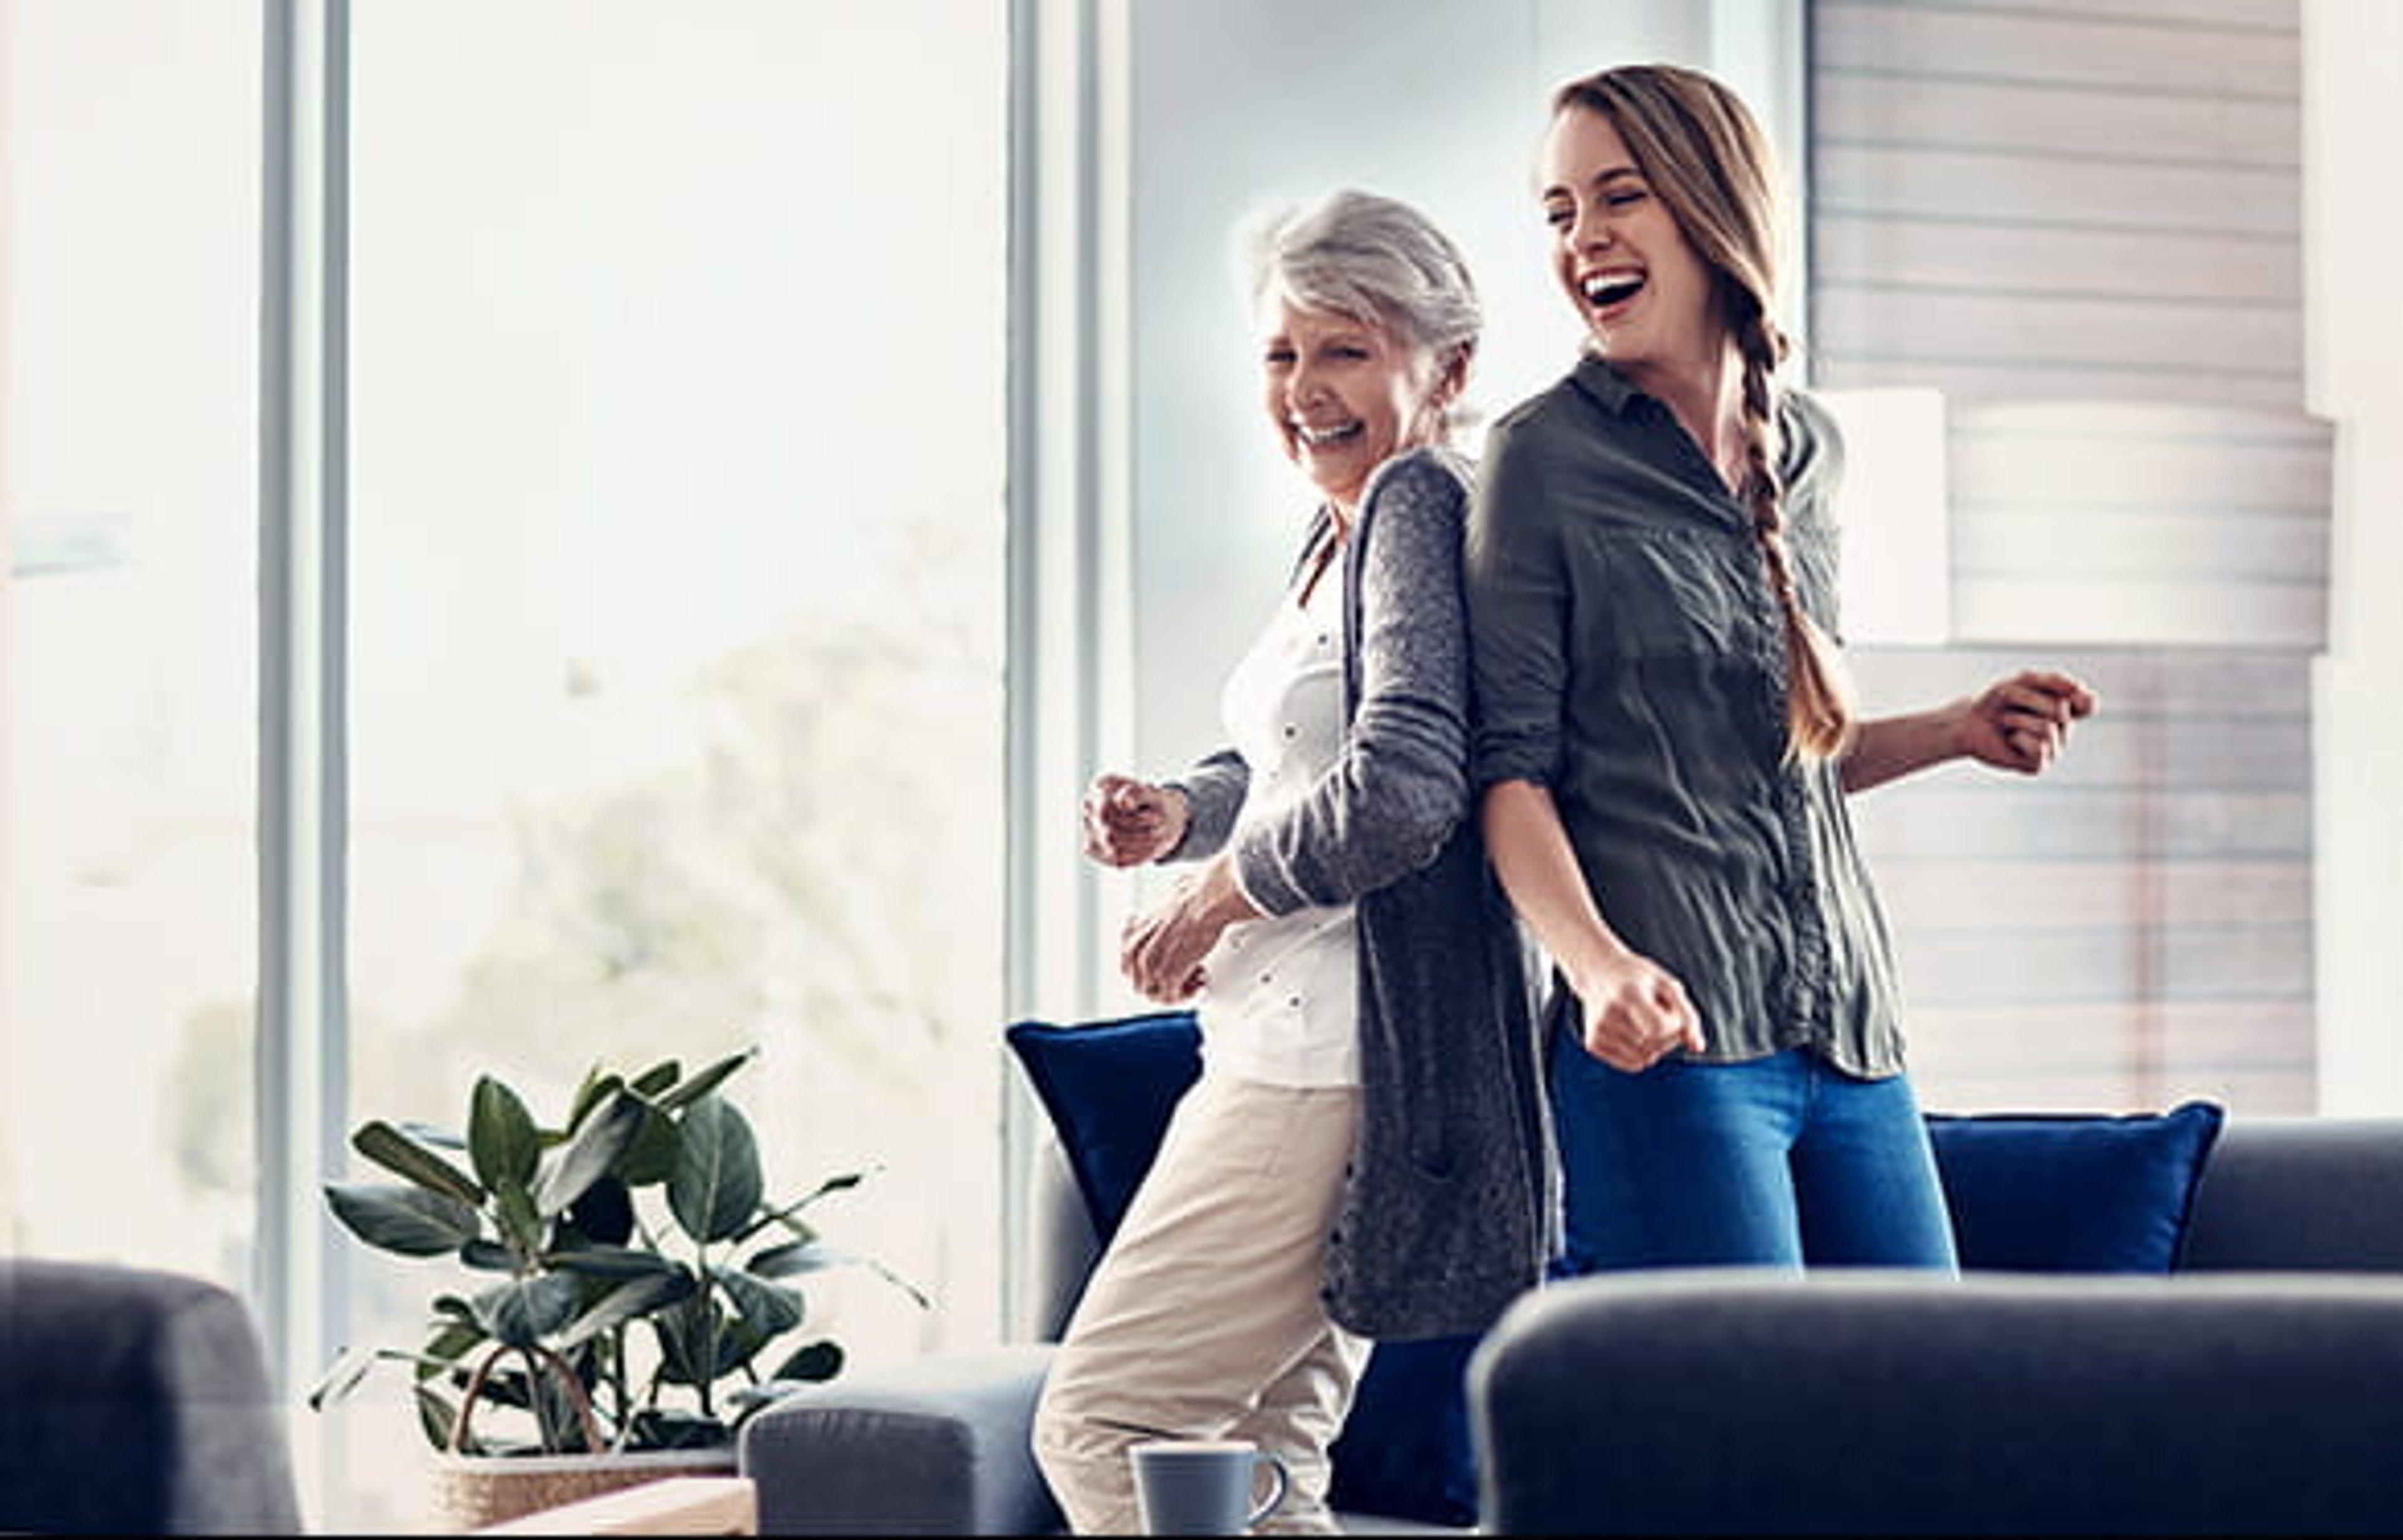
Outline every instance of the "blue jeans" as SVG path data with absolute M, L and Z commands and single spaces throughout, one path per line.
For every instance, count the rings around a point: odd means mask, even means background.
M 1814 1053 L 1796 1048 L 1745 1063 L 1709 1063 L 1669 1059 L 1640 1074 L 1621 1073 L 1590 1055 L 1572 1034 L 1554 1035 L 1551 1081 L 1565 1181 L 1567 1254 L 1556 1271 L 1682 1266 L 1872 1266 L 1957 1269 L 1952 1234 L 1927 1132 L 1907 1076 L 1867 1081 L 1843 1074 Z

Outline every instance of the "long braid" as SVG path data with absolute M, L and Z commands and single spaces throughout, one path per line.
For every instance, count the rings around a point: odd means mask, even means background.
M 1784 339 L 1756 304 L 1739 304 L 1735 338 L 1743 362 L 1741 420 L 1746 464 L 1742 495 L 1753 513 L 1755 534 L 1762 551 L 1771 590 L 1782 610 L 1788 663 L 1787 726 L 1792 752 L 1806 759 L 1826 759 L 1840 754 L 1848 742 L 1854 717 L 1849 688 L 1832 644 L 1803 608 L 1785 536 L 1782 482 L 1777 470 L 1781 451 L 1770 381 L 1784 353 Z

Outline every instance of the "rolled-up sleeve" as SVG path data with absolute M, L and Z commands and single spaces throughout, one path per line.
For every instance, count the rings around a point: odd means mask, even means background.
M 1476 707 L 1471 775 L 1479 792 L 1507 779 L 1549 785 L 1556 780 L 1563 746 L 1563 701 L 1567 684 L 1568 588 L 1555 513 L 1545 491 L 1540 435 L 1522 436 L 1505 421 L 1490 436 L 1471 503 L 1464 550 L 1464 584 L 1470 637 Z

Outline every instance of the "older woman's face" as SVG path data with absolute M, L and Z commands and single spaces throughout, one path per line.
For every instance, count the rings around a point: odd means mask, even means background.
M 1382 461 L 1400 451 L 1437 441 L 1440 421 L 1438 371 L 1427 352 L 1410 347 L 1385 326 L 1278 301 L 1264 311 L 1260 349 L 1265 405 L 1287 455 L 1340 508 L 1353 512 L 1370 475 Z

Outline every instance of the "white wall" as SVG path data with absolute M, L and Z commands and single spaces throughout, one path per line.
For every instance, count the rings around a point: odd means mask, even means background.
M 2403 1113 L 2403 923 L 2396 918 L 2403 880 L 2403 320 L 2391 275 L 2403 228 L 2393 211 L 2393 146 L 2403 134 L 2403 8 L 2387 0 L 2303 0 L 2307 383 L 2311 409 L 2337 422 L 2338 445 L 2329 649 L 2318 672 L 2317 964 L 2322 1110 L 2331 1113 Z

